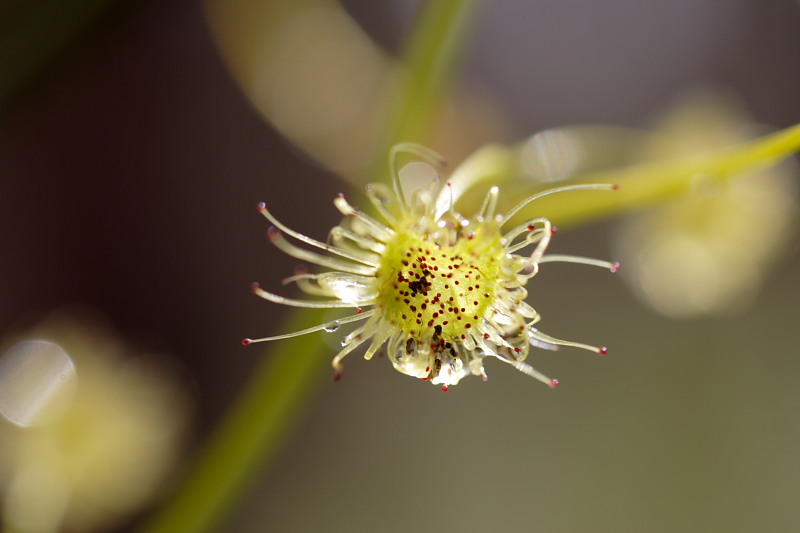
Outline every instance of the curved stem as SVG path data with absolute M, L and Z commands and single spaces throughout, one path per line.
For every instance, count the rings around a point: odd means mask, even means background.
M 330 354 L 317 333 L 287 340 L 272 346 L 266 353 L 234 405 L 209 438 L 179 491 L 155 519 L 141 530 L 148 533 L 173 533 L 211 531 L 244 489 L 249 478 L 278 453 L 293 428 L 293 423 L 303 412 L 306 405 L 313 399 L 317 384 L 323 375 L 330 372 Z M 313 321 L 320 321 L 324 313 L 320 311 L 296 313 L 283 326 L 289 330 L 303 328 Z
M 540 199 L 537 204 L 537 215 L 547 217 L 562 228 L 587 223 L 651 205 L 687 191 L 696 176 L 711 175 L 725 180 L 749 170 L 774 164 L 800 150 L 800 124 L 743 144 L 688 158 L 654 162 L 613 170 L 581 175 L 559 183 L 564 186 L 582 183 L 615 183 L 621 188 L 613 194 L 574 193 L 567 198 L 557 195 Z

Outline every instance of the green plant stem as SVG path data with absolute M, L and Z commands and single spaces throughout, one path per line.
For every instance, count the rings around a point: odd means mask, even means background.
M 386 148 L 400 142 L 410 141 L 425 142 L 431 126 L 436 124 L 440 103 L 457 64 L 464 41 L 478 3 L 474 0 L 441 0 L 422 3 L 416 24 L 412 28 L 401 58 L 408 74 L 403 97 L 396 112 L 396 125 L 390 129 L 391 139 Z
M 494 144 L 485 146 L 474 153 L 455 169 L 450 179 L 457 200 L 463 190 L 482 185 L 514 185 L 510 197 L 522 197 L 556 187 L 580 184 L 618 184 L 621 189 L 613 194 L 599 194 L 595 191 L 573 192 L 567 195 L 546 196 L 536 201 L 536 215 L 548 218 L 563 228 L 585 224 L 647 207 L 687 192 L 697 178 L 726 180 L 746 172 L 775 164 L 800 150 L 800 124 L 745 143 L 686 158 L 663 160 L 598 172 L 580 174 L 557 183 L 548 182 L 519 187 L 526 180 L 519 177 L 525 174 L 520 167 L 521 152 L 525 147 Z M 516 219 L 524 217 L 521 213 Z
M 578 183 L 615 183 L 620 185 L 620 190 L 612 194 L 588 193 L 584 192 L 567 195 L 554 195 L 537 200 L 537 216 L 547 216 L 561 227 L 583 224 L 651 205 L 687 191 L 697 177 L 729 178 L 746 171 L 774 164 L 800 149 L 800 124 L 799 124 L 747 143 L 693 157 L 637 165 L 626 168 L 587 174 L 559 183 L 560 186 Z
M 175 533 L 209 531 L 214 527 L 244 489 L 249 478 L 280 450 L 293 427 L 293 423 L 302 413 L 314 394 L 321 376 L 330 372 L 330 357 L 318 336 L 306 335 L 287 340 L 267 352 L 232 408 L 213 433 L 177 495 L 143 531 L 149 533 Z M 322 321 L 322 311 L 295 312 L 283 326 L 288 331 L 296 331 Z
M 441 103 L 457 65 L 467 33 L 479 4 L 478 0 L 440 0 L 423 2 L 400 57 L 405 74 L 401 90 L 402 97 L 396 103 L 374 168 L 370 169 L 369 180 L 374 180 L 388 176 L 387 156 L 391 147 L 400 142 L 416 142 L 425 145 L 438 122 Z

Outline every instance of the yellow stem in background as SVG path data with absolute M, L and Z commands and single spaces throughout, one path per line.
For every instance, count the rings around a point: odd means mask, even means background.
M 558 182 L 559 186 L 581 183 L 617 183 L 621 189 L 613 194 L 600 194 L 589 192 L 580 192 L 568 195 L 554 195 L 536 201 L 536 216 L 545 216 L 561 227 L 580 225 L 639 209 L 670 198 L 687 191 L 697 176 L 713 176 L 723 180 L 752 169 L 778 163 L 800 149 L 800 124 L 743 144 L 692 157 L 641 164 L 625 168 L 584 174 Z M 513 171 L 518 149 L 508 148 L 502 166 Z M 553 183 L 541 185 L 540 189 L 551 188 Z M 503 160 L 495 151 L 495 159 Z

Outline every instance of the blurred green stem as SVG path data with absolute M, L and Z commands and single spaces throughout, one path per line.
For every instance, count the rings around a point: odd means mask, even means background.
M 431 127 L 436 125 L 441 100 L 455 69 L 466 35 L 478 4 L 475 0 L 441 0 L 441 1 L 422 3 L 420 15 L 412 28 L 401 58 L 407 72 L 403 96 L 395 112 L 395 125 L 388 130 L 389 138 L 386 149 L 399 142 L 410 141 L 424 143 Z
M 284 341 L 279 345 L 271 345 L 234 405 L 209 439 L 180 490 L 156 518 L 142 530 L 147 532 L 175 533 L 207 531 L 213 528 L 242 492 L 249 478 L 259 470 L 269 458 L 275 456 L 307 404 L 314 396 L 315 385 L 321 376 L 329 371 L 329 354 L 318 336 L 305 335 Z M 308 327 L 309 323 L 322 321 L 322 312 L 316 310 L 307 312 L 294 312 L 282 326 L 287 331 L 296 331 Z
M 515 146 L 492 144 L 484 146 L 472 154 L 459 165 L 448 178 L 456 199 L 460 198 L 464 191 L 482 186 L 510 185 L 507 198 L 514 205 L 522 197 L 557 186 L 565 186 L 585 183 L 618 184 L 621 189 L 613 194 L 599 194 L 595 191 L 546 196 L 536 201 L 536 215 L 550 219 L 562 228 L 584 224 L 643 208 L 687 192 L 697 177 L 725 180 L 747 171 L 777 163 L 800 149 L 800 124 L 748 142 L 692 157 L 656 161 L 599 172 L 580 174 L 557 183 L 534 181 L 527 177 L 521 167 L 527 148 L 525 143 Z M 517 218 L 529 216 L 522 213 Z
M 369 168 L 368 181 L 375 181 L 377 177 L 388 178 L 387 156 L 391 147 L 400 142 L 415 142 L 426 145 L 439 120 L 439 109 L 458 62 L 465 38 L 479 4 L 478 0 L 441 0 L 422 3 L 417 17 L 401 54 L 401 63 L 404 69 L 402 96 L 395 105 L 374 168 Z
M 613 194 L 593 194 L 555 195 L 544 198 L 537 203 L 537 215 L 548 217 L 564 227 L 577 225 L 646 207 L 688 191 L 697 177 L 724 179 L 730 178 L 747 171 L 775 164 L 800 149 L 800 123 L 750 142 L 692 157 L 641 164 L 625 168 L 582 175 L 558 184 L 585 183 L 615 183 L 620 185 L 620 190 Z
M 307 335 L 272 344 L 265 350 L 264 358 L 230 411 L 201 451 L 192 469 L 174 496 L 142 531 L 148 533 L 198 533 L 213 529 L 231 508 L 251 477 L 275 458 L 291 431 L 293 422 L 301 416 L 321 375 L 330 371 L 331 354 L 318 335 Z M 455 56 L 462 47 L 469 13 L 475 4 L 473 0 L 438 0 L 424 3 L 410 36 L 408 45 L 409 75 L 412 82 L 407 86 L 399 105 L 400 110 L 417 110 L 402 116 L 387 132 L 386 137 L 392 139 L 404 136 L 415 138 L 429 127 L 431 116 L 427 110 L 433 109 L 452 70 Z M 321 313 L 303 310 L 289 313 L 290 317 L 279 330 L 294 331 L 322 322 Z

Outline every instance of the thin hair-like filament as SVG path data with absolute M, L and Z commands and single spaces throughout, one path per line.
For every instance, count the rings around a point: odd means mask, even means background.
M 282 223 L 268 211 L 264 203 L 260 203 L 258 207 L 260 213 L 277 227 L 281 231 L 291 236 L 300 241 L 315 247 L 329 252 L 352 261 L 365 264 L 374 267 L 378 265 L 365 259 L 349 253 L 347 251 L 316 240 L 291 229 Z
M 522 209 L 529 204 L 534 201 L 545 196 L 557 193 L 570 191 L 583 190 L 615 190 L 619 187 L 614 184 L 581 184 L 558 187 L 539 192 L 528 197 L 520 202 L 505 215 L 501 222 L 501 226 L 507 222 Z
M 265 342 L 290 338 L 320 331 L 327 330 L 331 330 L 345 324 L 367 319 L 373 316 L 375 312 L 373 309 L 369 311 L 352 315 L 338 319 L 333 320 L 316 326 L 290 333 L 269 337 L 253 339 L 246 339 L 247 344 L 259 342 Z

